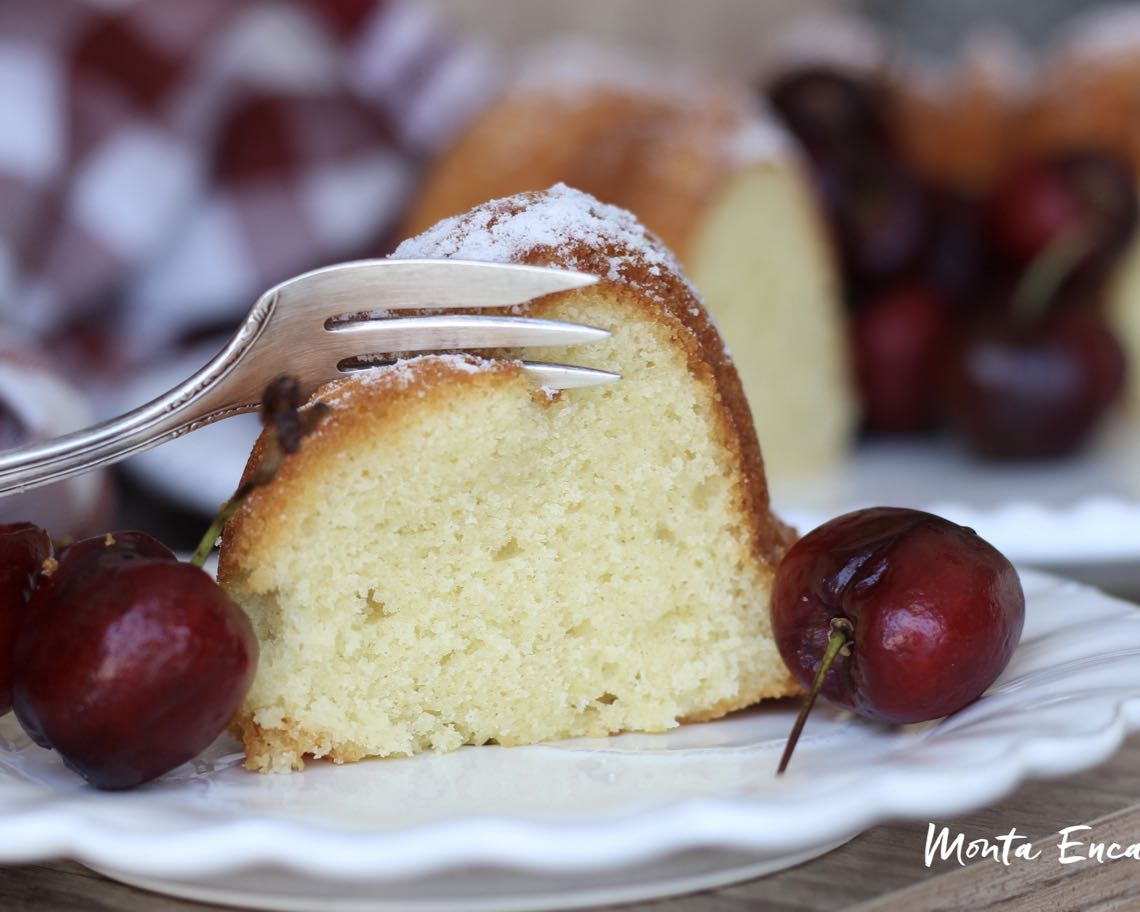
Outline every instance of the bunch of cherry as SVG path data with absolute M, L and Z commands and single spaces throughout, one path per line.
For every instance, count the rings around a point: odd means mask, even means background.
M 54 748 L 70 768 L 101 789 L 126 789 L 150 780 L 197 756 L 224 730 L 251 684 L 259 652 L 248 618 L 201 567 L 180 561 L 161 543 L 142 532 L 121 532 L 75 542 L 55 556 L 48 533 L 28 522 L 0 526 L 0 715 L 12 708 L 29 737 L 42 747 Z
M 900 152 L 891 131 L 887 95 L 873 83 L 822 67 L 788 72 L 766 88 L 771 104 L 804 146 L 841 261 L 866 429 L 871 433 L 916 434 L 947 426 L 980 456 L 1013 459 L 1060 456 L 1079 448 L 1122 392 L 1126 366 L 1123 351 L 1106 324 L 1101 307 L 1104 288 L 1137 226 L 1136 184 L 1129 166 L 1100 151 L 1084 150 L 1027 159 L 1005 174 L 983 199 L 925 180 Z
M 101 789 L 126 789 L 154 779 L 197 756 L 217 738 L 231 720 L 252 683 L 260 650 L 248 617 L 202 568 L 224 524 L 252 489 L 271 482 L 286 455 L 295 452 L 327 412 L 323 405 L 300 410 L 300 390 L 294 378 L 280 377 L 265 389 L 260 417 L 267 430 L 261 458 L 209 528 L 190 562 L 182 562 L 155 538 L 139 531 L 118 532 L 81 540 L 56 552 L 46 531 L 30 523 L 0 525 L 0 716 L 12 709 L 29 737 L 42 747 L 55 749 L 70 768 Z

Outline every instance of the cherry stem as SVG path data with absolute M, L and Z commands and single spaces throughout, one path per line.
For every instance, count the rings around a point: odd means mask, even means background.
M 784 774 L 799 739 L 809 714 L 813 707 L 821 689 L 825 678 L 837 656 L 841 653 L 849 655 L 854 631 L 853 625 L 845 618 L 837 617 L 832 619 L 829 640 L 811 689 L 798 715 L 789 737 L 777 771 L 777 775 Z
M 189 561 L 192 565 L 201 568 L 211 553 L 223 528 L 230 518 L 235 514 L 248 490 L 248 486 L 245 486 L 223 504 L 200 541 Z
M 1013 314 L 1025 323 L 1032 323 L 1043 316 L 1054 294 L 1091 247 L 1090 233 L 1082 226 L 1077 226 L 1058 235 L 1030 262 L 1015 288 L 1012 298 Z
M 285 457 L 299 450 L 303 438 L 313 431 L 328 413 L 328 407 L 320 402 L 299 411 L 301 398 L 299 383 L 292 377 L 283 374 L 268 385 L 262 399 L 261 416 L 263 425 L 270 434 L 266 437 L 260 460 L 230 499 L 224 503 L 199 543 L 190 560 L 191 565 L 201 568 L 211 553 L 226 523 L 230 520 L 253 489 L 273 481 Z

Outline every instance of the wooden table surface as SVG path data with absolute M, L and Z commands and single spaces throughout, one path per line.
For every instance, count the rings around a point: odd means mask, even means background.
M 1059 864 L 1055 834 L 1064 827 L 1093 823 L 1090 838 L 1125 845 L 1140 842 L 1140 733 L 1131 737 L 1111 759 L 1099 767 L 1061 780 L 1028 782 L 999 805 L 959 818 L 931 821 L 965 834 L 966 839 L 998 837 L 1013 828 L 1041 845 L 1042 856 L 1033 861 L 1015 860 L 1007 867 L 986 860 L 960 868 L 953 860 L 924 866 L 926 822 L 877 826 L 823 857 L 766 877 L 704 893 L 624 907 L 642 912 L 740 912 L 745 909 L 799 912 L 857 909 L 861 912 L 913 912 L 917 910 L 973 910 L 977 912 L 1093 912 L 1140 909 L 1140 858 L 1098 863 Z M 220 908 L 161 897 L 110 881 L 72 862 L 0 867 L 0 912 L 143 912 L 186 912 Z M 200 528 L 201 521 L 168 508 L 156 513 L 142 493 L 127 486 L 116 528 L 143 528 L 177 548 L 194 545 L 184 530 Z M 1124 574 L 1119 566 L 1100 571 L 1074 567 L 1068 572 L 1140 604 L 1140 568 Z

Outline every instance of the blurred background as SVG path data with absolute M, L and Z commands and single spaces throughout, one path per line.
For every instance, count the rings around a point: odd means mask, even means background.
M 184 379 L 218 350 L 259 292 L 300 271 L 345 259 L 386 254 L 407 232 L 491 196 L 567 181 L 638 214 L 671 245 L 709 299 L 750 389 L 777 507 L 803 528 L 845 509 L 880 501 L 922 506 L 973 524 L 1016 559 L 1085 577 L 1119 591 L 1140 592 L 1140 366 L 1140 246 L 1136 242 L 1140 133 L 1140 4 L 1063 0 L 574 0 L 88 0 L 0 0 L 0 447 L 46 438 L 138 405 Z M 257 426 L 253 417 L 225 423 L 75 483 L 0 501 L 0 519 L 38 519 L 61 537 L 136 525 L 188 549 L 237 480 Z M 703 238 L 738 216 L 745 185 L 761 188 L 739 231 L 756 237 L 755 263 L 710 255 Z M 694 205 L 666 166 L 679 148 L 696 163 L 687 175 L 707 190 Z M 776 325 L 785 364 L 748 338 Z M 591 128 L 565 131 L 568 110 Z M 686 217 L 654 220 L 669 203 Z
M 706 4 L 679 0 L 583 0 L 573 3 L 543 2 L 529 4 L 515 0 L 439 0 L 435 5 L 451 21 L 508 53 L 566 33 L 586 35 L 646 52 L 658 53 L 680 63 L 713 69 L 726 77 L 751 81 L 768 60 L 779 57 L 791 25 L 836 14 L 861 18 L 902 39 L 908 47 L 942 55 L 954 54 L 960 44 L 980 27 L 1000 26 L 1011 30 L 1032 47 L 1044 47 L 1054 35 L 1057 26 L 1087 11 L 1112 5 L 1101 0 L 957 0 L 948 3 L 935 0 L 745 0 L 710 0 Z

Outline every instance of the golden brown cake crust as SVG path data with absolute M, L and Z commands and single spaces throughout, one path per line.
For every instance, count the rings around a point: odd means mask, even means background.
M 962 190 L 984 195 L 1018 160 L 1043 154 L 1090 148 L 1107 150 L 1131 162 L 1140 174 L 1140 8 L 1133 6 L 1108 7 L 1091 11 L 1069 23 L 1039 61 L 1028 57 L 1023 49 L 991 42 L 994 36 L 981 33 L 966 43 L 948 77 L 944 68 L 929 66 L 927 76 L 938 73 L 934 83 L 905 68 L 884 75 L 895 101 L 896 124 L 904 150 L 924 174 Z M 990 53 L 970 56 L 972 49 Z
M 1074 22 L 1051 51 L 1044 64 L 1036 97 L 1022 123 L 1015 125 L 1024 148 L 1030 151 L 1093 147 L 1106 149 L 1130 161 L 1140 175 L 1140 6 L 1120 6 L 1094 10 Z
M 758 561 L 774 567 L 796 535 L 772 514 L 762 455 L 750 410 L 736 368 L 709 313 L 668 249 L 629 213 L 561 184 L 547 190 L 520 194 L 484 203 L 464 215 L 442 222 L 428 232 L 399 246 L 395 257 L 453 257 L 561 267 L 599 276 L 608 292 L 628 300 L 647 320 L 667 324 L 685 351 L 694 380 L 711 386 L 717 403 L 721 443 L 740 459 L 745 510 L 751 518 L 754 554 Z M 584 220 L 562 224 L 560 211 L 545 219 L 533 210 L 563 205 L 590 213 Z M 554 304 L 553 297 L 533 302 L 518 310 L 542 317 Z M 533 246 L 521 240 L 530 234 L 531 213 L 534 217 Z M 493 241 L 483 242 L 489 233 Z

